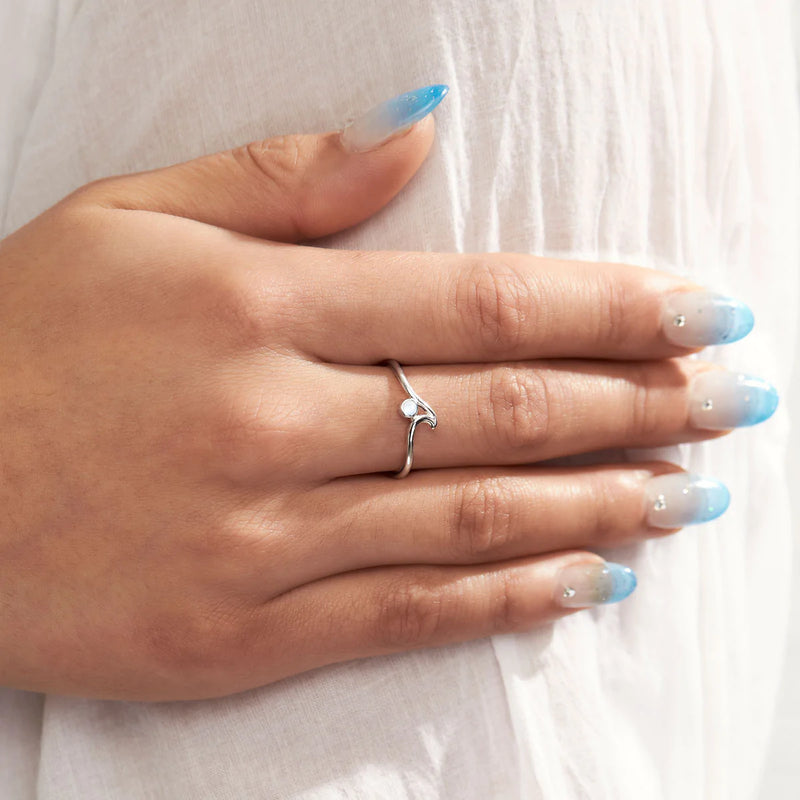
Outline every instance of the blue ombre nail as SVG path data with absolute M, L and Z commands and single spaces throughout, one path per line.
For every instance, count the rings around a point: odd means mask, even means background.
M 637 580 L 635 574 L 631 568 L 614 562 L 606 562 L 606 566 L 612 581 L 612 591 L 610 595 L 604 602 L 609 603 L 618 602 L 628 597 L 635 589 L 637 585 Z
M 729 343 L 737 341 L 743 338 L 751 332 L 755 322 L 753 313 L 749 306 L 739 301 L 730 298 L 726 298 L 727 304 L 726 309 L 728 316 L 728 321 L 727 328 L 721 329 L 717 339 L 719 343 Z
M 444 98 L 450 89 L 447 85 L 436 84 L 405 93 L 379 104 L 348 125 L 341 133 L 342 144 L 351 152 L 363 152 L 380 146 L 405 131 L 432 112 Z
M 725 512 L 730 504 L 730 492 L 724 484 L 713 479 L 689 473 L 679 472 L 656 476 L 648 480 L 645 487 L 646 522 L 652 527 L 669 529 L 711 521 Z
M 743 338 L 751 331 L 754 325 L 754 316 L 752 310 L 741 301 L 719 294 L 702 291 L 671 294 L 666 298 L 662 313 L 662 327 L 665 337 L 674 344 L 691 347 L 732 343 Z
M 754 425 L 763 422 L 771 416 L 777 408 L 779 399 L 777 390 L 773 385 L 758 377 L 721 370 L 712 370 L 699 374 L 692 382 L 689 395 L 689 416 L 691 424 L 698 429 L 720 430 Z
M 576 564 L 571 564 L 562 569 L 556 578 L 553 598 L 556 603 L 565 607 L 577 608 L 618 602 L 629 596 L 637 586 L 636 576 L 631 568 L 614 562 L 580 562 Z

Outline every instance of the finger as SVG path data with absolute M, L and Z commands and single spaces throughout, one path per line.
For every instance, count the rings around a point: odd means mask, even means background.
M 434 137 L 434 123 L 428 115 L 444 97 L 448 87 L 432 86 L 394 98 L 368 112 L 345 130 L 319 134 L 278 136 L 161 169 L 99 181 L 83 190 L 91 199 L 113 207 L 148 210 L 186 217 L 238 232 L 282 242 L 295 242 L 317 238 L 360 223 L 388 203 L 405 185 L 424 162 Z
M 741 425 L 750 425 L 768 418 L 778 402 L 774 387 L 759 379 L 734 373 L 692 358 L 644 362 L 605 362 L 557 360 L 490 365 L 409 367 L 405 372 L 414 391 L 434 409 L 438 423 L 434 431 L 422 422 L 416 427 L 413 469 L 524 464 L 611 448 L 663 446 L 715 438 Z M 408 396 L 388 367 L 354 367 L 315 365 L 307 394 L 314 396 L 305 437 L 298 436 L 298 445 L 315 477 L 398 471 L 405 462 L 409 421 L 399 409 Z
M 486 563 L 564 550 L 618 547 L 653 536 L 675 533 L 682 526 L 712 520 L 726 511 L 730 496 L 721 483 L 683 471 L 674 465 L 662 463 L 546 468 L 431 470 L 418 473 L 413 480 L 387 482 L 386 476 L 362 476 L 334 481 L 315 490 L 308 530 L 316 530 L 317 559 L 309 549 L 304 566 L 304 583 L 337 572 L 393 564 L 433 564 L 448 565 Z M 322 570 L 312 574 L 308 568 L 319 560 Z
M 432 564 L 449 565 L 493 562 L 561 550 L 617 547 L 657 535 L 673 533 L 684 525 L 706 522 L 722 515 L 729 503 L 729 492 L 721 482 L 684 472 L 672 464 L 657 462 L 586 467 L 437 470 L 420 471 L 407 481 L 393 481 L 384 476 L 362 476 L 337 480 L 316 488 L 296 500 L 293 518 L 302 519 L 303 528 L 292 539 L 293 559 L 284 559 L 276 582 L 270 584 L 276 593 L 334 574 L 365 568 L 399 564 Z M 247 524 L 254 528 L 255 541 L 273 512 L 270 507 L 246 511 Z M 264 585 L 264 566 L 255 566 L 253 586 Z
M 268 601 L 250 621 L 246 658 L 260 683 L 323 665 L 352 659 L 441 645 L 515 631 L 524 631 L 551 621 L 576 609 L 623 599 L 635 588 L 636 580 L 631 570 L 621 565 L 607 563 L 589 552 L 570 552 L 485 565 L 464 567 L 417 566 L 387 567 L 345 573 L 306 585 Z
M 316 359 L 341 363 L 375 363 L 392 357 L 403 363 L 464 363 L 529 359 L 542 357 L 655 358 L 682 355 L 704 345 L 735 341 L 748 333 L 754 321 L 746 305 L 665 273 L 630 265 L 556 260 L 516 253 L 474 254 L 326 251 L 303 248 L 286 253 L 287 268 L 304 289 L 305 299 L 298 307 L 297 346 Z

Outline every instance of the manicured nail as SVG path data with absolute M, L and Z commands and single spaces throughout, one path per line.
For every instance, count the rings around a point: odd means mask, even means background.
M 729 507 L 730 493 L 726 486 L 718 481 L 690 473 L 672 473 L 654 477 L 647 481 L 645 489 L 648 525 L 658 528 L 673 528 L 710 521 L 720 516 Z
M 768 419 L 774 412 L 778 404 L 778 394 L 776 388 L 766 381 L 757 377 L 725 370 L 710 370 L 695 377 L 691 385 L 690 392 L 689 414 L 690 422 L 694 427 L 701 429 L 719 430 L 754 425 Z
M 405 93 L 379 104 L 345 127 L 341 134 L 341 141 L 345 148 L 352 152 L 362 152 L 376 148 L 409 129 L 414 124 L 429 114 L 442 101 L 449 90 L 448 85 L 432 85 Z
M 612 562 L 585 562 L 567 566 L 557 575 L 554 599 L 560 605 L 566 607 L 584 607 L 618 602 L 629 596 L 637 586 L 635 573 L 628 567 Z
M 738 300 L 719 294 L 703 291 L 675 293 L 669 296 L 664 304 L 662 324 L 665 337 L 674 344 L 692 347 L 731 343 L 743 338 L 753 329 L 754 317 L 750 308 Z

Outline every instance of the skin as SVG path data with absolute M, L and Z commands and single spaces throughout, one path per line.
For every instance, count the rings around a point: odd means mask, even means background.
M 567 468 L 538 462 L 607 447 L 655 446 L 714 438 L 727 432 L 691 430 L 686 419 L 689 377 L 713 366 L 684 357 L 695 351 L 666 343 L 658 324 L 665 295 L 699 288 L 673 276 L 632 266 L 557 261 L 510 253 L 472 254 L 337 251 L 302 244 L 367 219 L 396 195 L 423 163 L 434 137 L 430 116 L 402 136 L 369 153 L 347 154 L 335 133 L 280 137 L 153 172 L 107 179 L 82 188 L 0 243 L 0 428 L 3 444 L 0 481 L 0 685 L 36 691 L 133 700 L 174 700 L 230 694 L 333 662 L 523 630 L 574 612 L 553 601 L 554 578 L 565 565 L 603 560 L 590 551 L 666 533 L 646 527 L 642 494 L 645 480 L 678 467 L 655 463 Z M 414 472 L 401 482 L 386 476 L 403 463 L 407 423 L 396 411 L 405 395 L 383 359 L 398 358 L 417 392 L 434 406 L 441 421 L 436 431 L 419 428 Z

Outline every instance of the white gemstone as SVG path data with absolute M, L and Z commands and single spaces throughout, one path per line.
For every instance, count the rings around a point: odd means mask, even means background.
M 401 403 L 400 410 L 403 415 L 408 418 L 413 418 L 417 414 L 418 408 L 417 402 L 412 398 L 407 398 Z
M 686 323 L 686 315 L 680 314 L 675 316 L 673 320 L 673 324 L 677 327 L 684 327 Z
M 576 590 L 568 586 L 564 588 L 563 595 L 564 598 L 569 598 L 573 597 L 576 593 Z
M 704 401 L 702 406 L 704 410 L 711 410 L 713 407 L 713 401 L 709 398 Z
M 664 494 L 659 494 L 654 504 L 654 510 L 662 510 L 667 507 L 666 499 Z

